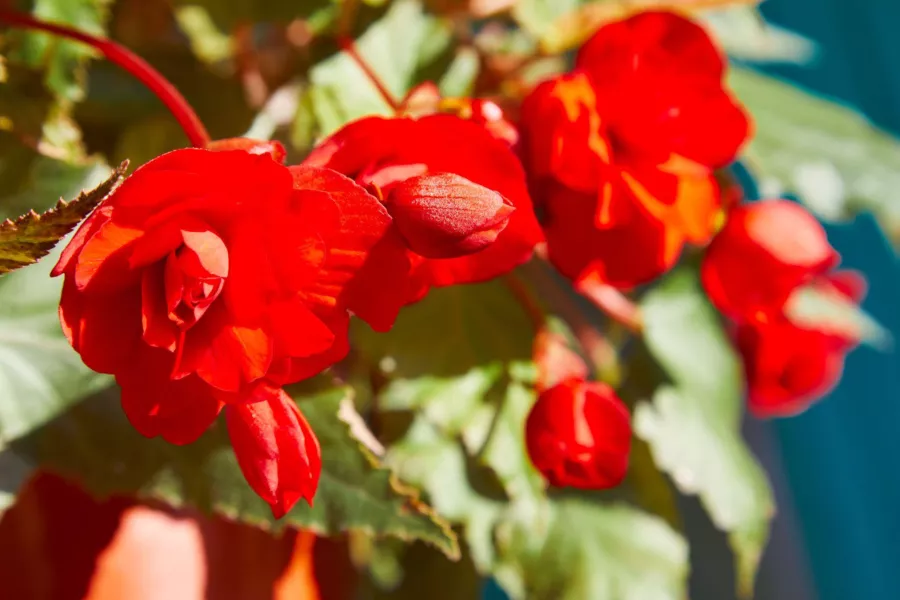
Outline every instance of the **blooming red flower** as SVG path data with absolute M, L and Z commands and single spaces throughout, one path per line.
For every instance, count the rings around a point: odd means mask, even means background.
M 550 259 L 568 278 L 593 277 L 621 289 L 648 282 L 671 267 L 685 242 L 704 243 L 711 237 L 720 208 L 719 190 L 712 170 L 730 163 L 749 133 L 747 117 L 723 86 L 723 56 L 700 27 L 673 13 L 651 12 L 602 27 L 580 50 L 574 72 L 540 84 L 523 103 L 521 120 L 523 161 L 529 173 L 536 202 L 546 213 L 545 231 Z M 578 243 L 573 243 L 572 230 L 577 230 Z
M 372 269 L 361 275 L 349 307 L 377 330 L 389 329 L 400 307 L 423 297 L 431 287 L 487 281 L 528 260 L 541 236 L 519 163 L 509 148 L 475 123 L 450 115 L 430 115 L 419 119 L 368 117 L 347 125 L 314 149 L 303 164 L 336 169 L 382 198 L 397 222 L 372 254 Z M 435 193 L 441 187 L 446 193 Z
M 794 290 L 833 268 L 839 260 L 838 255 L 828 242 L 825 231 L 817 220 L 801 205 L 785 200 L 769 200 L 741 205 L 730 211 L 727 222 L 706 250 L 701 269 L 703 286 L 714 305 L 724 314 L 738 321 L 766 319 L 781 312 L 786 301 Z
M 742 358 L 748 386 L 748 404 L 750 412 L 761 418 L 790 416 L 802 412 L 815 401 L 828 394 L 838 383 L 842 374 L 846 354 L 859 343 L 859 337 L 852 332 L 831 330 L 826 322 L 816 326 L 792 322 L 783 314 L 767 322 L 749 322 L 738 325 L 735 338 Z M 856 302 L 860 301 L 865 293 L 865 282 L 858 273 L 850 271 L 840 271 L 829 275 L 814 284 L 818 287 L 826 287 Z
M 585 489 L 602 489 L 617 486 L 624 478 L 627 468 L 631 442 L 630 413 L 609 385 L 572 378 L 541 392 L 526 421 L 525 439 L 529 455 L 533 463 L 552 486 L 570 486 Z
M 122 406 L 131 423 L 146 437 L 161 436 L 174 444 L 194 441 L 211 424 L 223 406 L 258 415 L 281 394 L 279 386 L 314 375 L 342 358 L 348 350 L 346 299 L 354 277 L 390 224 L 390 217 L 377 200 L 344 176 L 326 169 L 306 167 L 287 168 L 274 160 L 270 151 L 180 149 L 161 156 L 136 170 L 82 225 L 62 254 L 52 274 L 65 276 L 59 315 L 67 338 L 88 366 L 99 372 L 114 374 L 122 389 Z M 279 468 L 303 470 L 314 484 L 301 490 L 309 496 L 314 488 L 316 461 L 297 462 L 296 452 L 281 451 L 289 462 Z M 251 474 L 246 466 L 260 463 L 242 455 L 246 442 L 234 446 L 251 484 L 262 479 L 277 487 L 284 478 L 272 478 L 274 471 Z M 276 422 L 256 422 L 254 432 L 283 425 L 284 417 Z M 287 510 L 290 503 L 283 498 L 281 507 Z

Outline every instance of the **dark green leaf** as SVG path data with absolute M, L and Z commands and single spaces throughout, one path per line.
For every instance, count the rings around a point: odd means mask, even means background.
M 0 224 L 0 275 L 33 263 L 44 256 L 112 191 L 124 174 L 127 167 L 127 161 L 113 171 L 109 178 L 93 190 L 83 192 L 75 199 L 71 201 L 60 200 L 57 205 L 41 214 L 32 211 L 19 217 L 14 221 L 8 219 Z
M 176 506 L 190 505 L 267 529 L 293 525 L 327 535 L 352 530 L 410 540 L 424 540 L 454 558 L 459 555 L 454 534 L 431 510 L 416 498 L 414 491 L 401 487 L 389 470 L 379 467 L 374 457 L 362 448 L 339 415 L 353 410 L 350 391 L 346 388 L 333 388 L 298 398 L 298 403 L 321 443 L 323 463 L 320 485 L 312 508 L 301 502 L 280 521 L 274 522 L 268 506 L 249 488 L 238 467 L 224 427 L 218 422 L 194 444 L 178 448 L 159 439 L 144 439 L 128 423 L 119 407 L 115 391 L 84 401 L 45 426 L 11 444 L 0 456 L 0 465 L 12 453 L 21 460 L 75 478 L 96 494 L 135 493 L 141 496 L 159 499 Z

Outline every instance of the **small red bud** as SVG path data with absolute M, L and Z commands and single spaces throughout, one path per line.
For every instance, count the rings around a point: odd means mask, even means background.
M 525 431 L 527 451 L 534 465 L 554 487 L 570 486 L 583 489 L 604 489 L 616 486 L 624 479 L 627 469 L 631 443 L 631 430 L 629 412 L 611 387 L 605 384 L 572 378 L 542 392 L 527 418 Z
M 226 410 L 226 420 L 229 436 L 242 472 L 253 490 L 269 504 L 275 518 L 280 518 L 289 511 L 298 500 L 303 498 L 311 505 L 316 491 L 321 470 L 321 452 L 316 436 L 295 403 L 284 391 L 279 389 L 276 394 L 264 400 L 229 405 Z
M 387 198 L 386 205 L 399 231 L 411 250 L 427 258 L 452 258 L 475 253 L 492 244 L 507 225 L 515 207 L 499 193 L 452 173 L 437 173 L 412 177 L 396 185 Z

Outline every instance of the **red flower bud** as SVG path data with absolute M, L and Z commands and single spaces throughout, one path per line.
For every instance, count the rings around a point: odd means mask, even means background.
M 439 173 L 408 178 L 394 187 L 385 203 L 395 223 L 411 250 L 427 258 L 451 258 L 474 253 L 483 249 L 494 242 L 507 225 L 515 207 L 499 193 L 474 183 L 463 177 L 450 173 Z
M 295 403 L 284 391 L 280 389 L 260 401 L 229 405 L 226 410 L 226 417 L 228 432 L 241 469 L 246 479 L 255 492 L 269 504 L 275 518 L 281 518 L 301 497 L 312 505 L 321 470 L 321 458 L 319 444 L 312 430 Z
M 839 256 L 828 242 L 825 231 L 816 219 L 800 205 L 786 200 L 770 200 L 739 206 L 730 212 L 727 223 L 708 248 L 701 269 L 703 285 L 713 304 L 724 314 L 740 321 L 765 318 L 779 313 L 793 290 L 829 270 L 838 262 Z
M 569 379 L 541 393 L 526 421 L 526 444 L 529 455 L 534 465 L 553 486 L 570 486 L 585 489 L 603 489 L 617 486 L 624 478 L 627 468 L 631 442 L 631 430 L 629 412 L 609 385 L 577 379 Z

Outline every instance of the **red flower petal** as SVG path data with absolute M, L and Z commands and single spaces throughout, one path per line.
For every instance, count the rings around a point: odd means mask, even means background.
M 386 209 L 371 195 L 348 178 L 332 170 L 299 166 L 290 168 L 297 189 L 326 189 L 341 213 L 340 229 L 325 239 L 328 255 L 316 284 L 307 291 L 307 299 L 314 304 L 332 308 L 336 303 L 347 307 L 375 328 L 383 331 L 391 327 L 399 310 L 406 302 L 406 282 L 410 268 L 405 246 L 391 226 L 392 221 Z
M 549 259 L 563 275 L 573 280 L 591 277 L 617 288 L 626 289 L 651 281 L 671 268 L 679 256 L 684 239 L 678 231 L 651 217 L 635 206 L 632 218 L 622 225 L 601 230 L 596 227 L 594 221 L 596 198 L 592 195 L 581 194 L 560 186 L 550 186 L 548 190 L 545 212 L 545 230 Z M 611 193 L 625 195 L 623 201 L 636 202 L 622 185 L 616 185 Z
M 301 497 L 311 505 L 316 491 L 321 470 L 321 458 L 318 440 L 293 400 L 281 390 L 270 395 L 267 400 L 229 405 L 225 411 L 229 435 L 239 464 L 246 479 L 255 492 L 270 505 L 276 519 L 286 514 Z
M 759 418 L 792 416 L 802 412 L 817 400 L 828 394 L 837 384 L 841 377 L 847 347 L 826 333 L 798 327 L 782 319 L 771 323 L 756 325 L 742 325 L 737 329 L 737 344 L 742 356 L 748 385 L 748 405 L 751 412 Z
M 721 312 L 737 320 L 753 320 L 765 315 L 779 314 L 785 302 L 793 290 L 832 268 L 840 258 L 828 242 L 824 229 L 814 217 L 798 204 L 784 200 L 768 200 L 740 206 L 730 211 L 727 223 L 709 246 L 701 266 L 702 282 L 709 298 Z
M 120 371 L 115 376 L 122 389 L 121 399 L 124 412 L 134 427 L 145 437 L 161 436 L 168 442 L 181 445 L 193 442 L 212 424 L 221 409 L 222 403 L 216 391 L 196 376 L 191 376 L 175 381 L 169 379 L 173 357 L 168 352 L 145 347 L 131 367 Z
M 722 79 L 725 66 L 723 55 L 702 27 L 677 13 L 665 11 L 644 11 L 630 18 L 614 22 L 601 27 L 580 49 L 576 61 L 577 68 L 588 70 L 599 80 L 612 78 L 647 68 L 668 71 L 682 75 L 702 75 L 714 80 Z
M 584 74 L 571 73 L 538 85 L 524 101 L 522 106 L 521 125 L 526 164 L 530 175 L 540 177 L 549 176 L 576 190 L 588 192 L 599 190 L 604 166 L 611 161 L 610 141 L 605 136 L 605 124 L 597 108 L 597 100 L 591 82 Z
M 73 346 L 81 355 L 83 362 L 95 372 L 114 374 L 132 361 L 141 338 L 140 289 L 136 288 L 119 294 L 95 295 L 85 298 L 81 297 L 74 285 L 64 285 L 60 314 Z
M 172 375 L 179 378 L 194 373 L 213 387 L 226 392 L 238 392 L 244 384 L 253 382 L 265 376 L 274 357 L 273 336 L 269 325 L 260 323 L 245 323 L 232 321 L 233 317 L 222 304 L 217 302 L 213 304 L 200 321 L 186 334 L 181 362 L 175 368 Z

